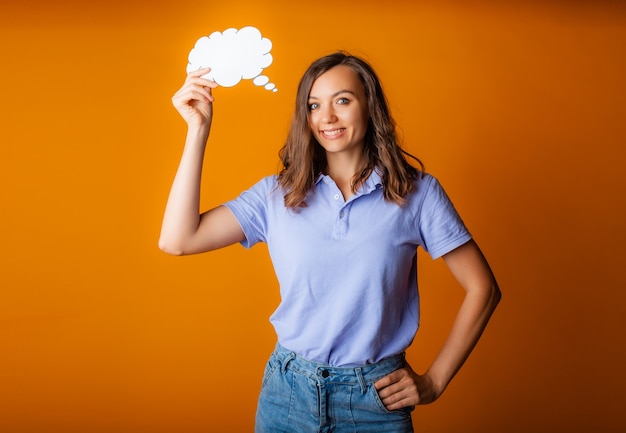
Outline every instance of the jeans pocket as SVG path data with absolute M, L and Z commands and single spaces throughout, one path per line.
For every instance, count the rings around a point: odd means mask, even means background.
M 264 388 L 274 373 L 280 366 L 280 360 L 273 353 L 266 364 L 263 376 L 262 383 L 261 387 Z
M 379 410 L 380 412 L 388 414 L 395 414 L 405 416 L 409 416 L 412 411 L 414 410 L 415 406 L 404 407 L 399 409 L 393 410 L 388 410 L 383 403 L 374 385 L 373 384 L 369 386 L 368 393 L 374 401 L 375 405 Z

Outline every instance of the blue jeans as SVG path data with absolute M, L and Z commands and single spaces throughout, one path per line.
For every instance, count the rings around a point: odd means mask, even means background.
M 355 368 L 339 368 L 308 361 L 278 344 L 266 366 L 257 408 L 255 429 L 255 433 L 349 433 L 393 433 L 404 433 L 413 432 L 411 417 L 412 407 L 391 411 L 387 410 L 382 403 L 374 386 L 375 381 L 405 365 L 404 354 L 397 355 L 377 363 Z

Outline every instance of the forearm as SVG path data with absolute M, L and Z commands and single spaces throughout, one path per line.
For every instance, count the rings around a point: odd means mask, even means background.
M 499 300 L 500 293 L 494 279 L 493 285 L 470 286 L 450 333 L 440 352 L 426 373 L 422 375 L 416 374 L 408 364 L 404 367 L 382 378 L 375 383 L 376 388 L 383 403 L 388 410 L 395 410 L 405 407 L 420 404 L 429 404 L 438 399 L 469 355 L 476 344 Z
M 198 228 L 200 217 L 199 207 L 200 203 L 200 190 L 203 162 L 206 143 L 209 134 L 210 126 L 190 126 L 188 130 L 185 145 L 177 171 L 171 188 L 162 223 L 159 247 L 170 254 L 183 254 L 185 250 L 185 245 L 193 236 Z
M 442 348 L 426 374 L 431 380 L 438 395 L 442 393 L 459 370 L 476 345 L 488 322 L 500 299 L 500 292 L 496 282 L 494 280 L 484 287 L 474 290 L 468 290 L 454 322 L 451 330 Z

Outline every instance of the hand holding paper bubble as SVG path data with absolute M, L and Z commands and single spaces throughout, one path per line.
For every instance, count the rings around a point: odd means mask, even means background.
M 239 30 L 230 28 L 221 33 L 216 31 L 208 37 L 204 36 L 197 41 L 194 47 L 189 53 L 187 69 L 187 73 L 206 67 L 211 67 L 211 71 L 203 77 L 214 81 L 222 87 L 233 87 L 243 79 L 253 79 L 254 84 L 276 93 L 277 89 L 267 76 L 261 75 L 262 71 L 272 63 L 273 58 L 270 53 L 272 46 L 271 40 L 262 36 L 259 30 L 254 27 L 248 26 Z

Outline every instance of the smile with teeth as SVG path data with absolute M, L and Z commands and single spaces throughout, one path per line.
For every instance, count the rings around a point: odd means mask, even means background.
M 323 136 L 332 137 L 336 136 L 345 131 L 345 128 L 338 128 L 340 129 L 326 130 L 321 130 L 320 132 Z

